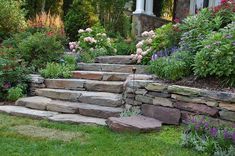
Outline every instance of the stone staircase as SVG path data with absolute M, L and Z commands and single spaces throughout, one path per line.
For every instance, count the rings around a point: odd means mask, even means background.
M 145 67 L 140 65 L 132 65 L 133 62 L 129 56 L 107 56 L 105 57 L 100 57 L 96 58 L 95 63 L 78 63 L 78 71 L 74 71 L 71 79 L 46 79 L 45 82 L 46 88 L 38 89 L 35 91 L 37 96 L 21 98 L 15 104 L 15 106 L 0 106 L 0 112 L 6 113 L 19 116 L 27 116 L 35 118 L 40 118 L 63 122 L 105 125 L 106 119 L 110 117 L 118 117 L 123 110 L 124 104 L 123 98 L 124 86 L 124 82 L 132 73 L 133 66 L 136 68 L 136 73 L 135 77 L 151 77 L 145 73 Z

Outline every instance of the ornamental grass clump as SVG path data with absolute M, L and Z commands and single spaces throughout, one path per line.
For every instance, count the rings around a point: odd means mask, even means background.
M 229 156 L 233 156 L 235 149 L 235 125 L 232 127 L 218 127 L 211 125 L 209 121 L 204 117 L 191 117 L 188 121 L 188 125 L 185 131 L 183 132 L 181 140 L 181 145 L 184 147 L 188 148 L 192 148 L 197 151 L 206 153 L 210 155 L 218 155 L 218 153 L 223 153 L 223 155 Z

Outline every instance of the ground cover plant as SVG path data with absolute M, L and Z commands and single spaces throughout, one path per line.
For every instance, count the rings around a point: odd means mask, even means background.
M 0 114 L 0 146 L 1 154 L 5 156 L 24 155 L 49 155 L 53 156 L 60 155 L 66 156 L 67 155 L 94 155 L 98 156 L 109 155 L 114 155 L 118 156 L 125 155 L 129 156 L 133 155 L 138 156 L 148 155 L 171 156 L 186 156 L 190 155 L 192 156 L 207 155 L 205 154 L 200 154 L 189 149 L 182 148 L 179 143 L 182 130 L 180 127 L 164 127 L 161 132 L 157 133 L 143 134 L 132 133 L 132 134 L 127 133 L 121 134 L 115 133 L 109 130 L 108 128 L 99 126 L 73 125 L 49 122 L 44 120 L 40 121 L 17 117 L 14 117 Z M 42 134 L 41 132 L 48 132 Z
M 235 152 L 235 127 L 217 127 L 210 124 L 208 120 L 204 117 L 193 117 L 188 121 L 188 125 L 186 129 L 182 135 L 181 141 L 181 145 L 184 147 L 191 148 L 199 152 L 203 153 L 207 153 L 208 155 L 221 156 L 233 156 Z

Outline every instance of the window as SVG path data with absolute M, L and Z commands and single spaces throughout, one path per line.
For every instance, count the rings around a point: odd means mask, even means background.
M 221 4 L 221 0 L 190 0 L 190 14 L 196 14 L 200 9 L 208 7 L 213 7 L 217 6 Z

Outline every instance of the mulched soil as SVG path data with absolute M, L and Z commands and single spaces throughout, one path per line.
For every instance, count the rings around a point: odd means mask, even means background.
M 160 80 L 158 81 L 170 84 L 186 86 L 191 87 L 206 89 L 208 90 L 223 91 L 235 93 L 235 87 L 229 87 L 222 85 L 222 81 L 218 79 L 213 77 L 205 78 L 198 78 L 194 76 L 189 76 L 191 77 L 188 77 L 178 81 Z

